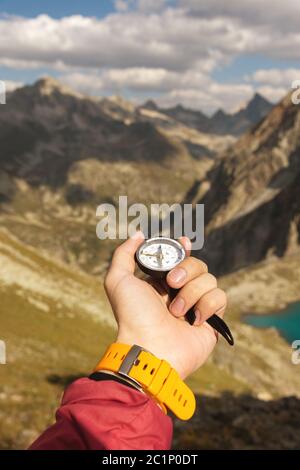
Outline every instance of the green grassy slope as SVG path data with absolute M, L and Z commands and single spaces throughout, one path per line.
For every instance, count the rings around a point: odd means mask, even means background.
M 0 231 L 0 299 L 0 338 L 6 342 L 7 352 L 7 364 L 0 366 L 0 448 L 24 448 L 47 425 L 53 421 L 55 409 L 58 403 L 63 386 L 73 378 L 89 373 L 103 352 L 106 346 L 114 337 L 113 324 L 101 285 L 93 278 L 55 262 L 20 243 L 4 231 Z
M 64 387 L 75 378 L 89 373 L 106 347 L 114 338 L 114 324 L 101 282 L 96 278 L 55 260 L 18 240 L 5 229 L 0 229 L 0 338 L 7 343 L 7 365 L 0 365 L 0 448 L 25 448 L 54 418 L 54 411 L 57 406 Z M 210 410 L 210 401 L 206 398 L 202 404 L 202 396 L 211 397 L 217 410 L 224 408 L 223 401 L 218 401 L 218 397 L 226 391 L 230 393 L 231 408 L 236 403 L 241 405 L 241 414 L 244 408 L 243 394 L 251 393 L 257 402 L 273 400 L 279 397 L 299 394 L 299 388 L 295 368 L 290 361 L 290 347 L 274 330 L 256 330 L 240 322 L 240 314 L 258 304 L 255 300 L 255 293 L 260 299 L 260 309 L 264 311 L 268 297 L 263 295 L 267 286 L 274 292 L 282 292 L 275 296 L 276 302 L 280 302 L 280 297 L 292 300 L 297 294 L 297 290 L 287 292 L 290 277 L 287 272 L 294 273 L 299 260 L 293 259 L 288 262 L 264 263 L 248 271 L 236 273 L 221 280 L 221 284 L 228 291 L 230 302 L 227 318 L 236 338 L 236 345 L 231 349 L 221 338 L 215 352 L 206 365 L 189 378 L 189 384 L 200 397 L 199 408 L 194 420 L 179 427 L 177 437 L 181 435 L 178 445 L 189 445 L 181 436 L 192 436 L 201 424 L 202 406 L 208 422 L 216 412 Z M 238 418 L 238 408 L 233 411 Z

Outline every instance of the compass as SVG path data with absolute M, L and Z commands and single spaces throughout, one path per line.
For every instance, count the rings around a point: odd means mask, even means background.
M 155 237 L 145 241 L 138 249 L 135 256 L 139 268 L 146 274 L 155 279 L 161 280 L 165 279 L 169 271 L 174 268 L 185 259 L 186 255 L 183 246 L 176 240 L 165 237 Z M 234 340 L 231 331 L 223 319 L 214 314 L 210 318 L 206 320 L 211 326 L 223 336 L 230 345 L 234 345 Z M 186 319 L 192 326 L 195 320 L 195 314 L 192 307 L 185 316 Z M 171 300 L 177 295 L 178 290 L 173 288 L 169 288 L 169 293 Z
M 136 254 L 136 260 L 141 270 L 152 277 L 159 278 L 164 278 L 168 272 L 179 264 L 185 257 L 185 251 L 182 245 L 178 241 L 164 237 L 156 237 L 145 241 L 139 248 Z

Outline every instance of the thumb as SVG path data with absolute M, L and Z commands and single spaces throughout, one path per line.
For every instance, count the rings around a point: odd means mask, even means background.
M 116 249 L 113 255 L 112 261 L 108 272 L 106 277 L 105 284 L 108 289 L 113 289 L 116 284 L 126 275 L 130 274 L 134 274 L 135 266 L 135 261 L 134 256 L 138 248 L 145 239 L 144 235 L 142 231 L 138 231 L 118 247 Z

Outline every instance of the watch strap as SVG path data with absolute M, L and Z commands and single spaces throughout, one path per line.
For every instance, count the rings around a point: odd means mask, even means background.
M 189 388 L 181 379 L 176 371 L 165 361 L 158 358 L 151 353 L 136 345 L 132 346 L 120 343 L 113 343 L 108 348 L 103 357 L 97 365 L 94 371 L 101 370 L 109 370 L 129 378 L 141 386 L 143 390 L 160 404 L 164 405 L 178 417 L 183 420 L 190 419 L 194 413 L 196 404 L 194 394 Z

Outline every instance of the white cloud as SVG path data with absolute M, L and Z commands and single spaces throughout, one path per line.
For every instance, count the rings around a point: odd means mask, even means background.
M 265 86 L 258 86 L 257 91 L 270 101 L 274 103 L 278 102 L 279 101 L 285 96 L 287 92 L 287 88 L 285 87 L 276 87 L 268 85 L 263 85 Z
M 239 30 L 235 25 L 218 19 L 209 20 L 190 17 L 181 10 L 169 8 L 161 14 L 146 15 L 140 12 L 119 13 L 107 16 L 103 19 L 89 18 L 78 15 L 55 20 L 44 14 L 32 19 L 11 17 L 0 19 L 0 64 L 28 62 L 29 66 L 46 65 L 56 68 L 57 64 L 76 67 L 113 67 L 117 68 L 138 67 L 163 68 L 170 70 L 185 70 L 198 64 L 204 67 L 213 66 L 228 61 L 244 47 L 251 42 L 248 32 Z
M 172 85 L 176 84 L 176 79 L 178 74 L 166 70 L 162 68 L 152 69 L 154 68 L 129 68 L 125 69 L 112 69 L 103 74 L 108 84 L 110 83 L 117 87 L 125 87 L 134 90 L 157 90 L 162 91 L 165 89 L 169 89 Z
M 123 69 L 111 69 L 100 71 L 68 73 L 61 75 L 60 79 L 69 85 L 81 91 L 86 92 L 89 90 L 94 92 L 104 90 L 114 93 L 125 89 L 134 92 L 167 92 L 171 89 L 178 88 L 195 88 L 203 86 L 210 80 L 208 76 L 197 71 L 177 72 L 171 71 L 161 68 L 154 68 L 134 67 Z
M 111 85 L 119 87 L 125 87 L 133 91 L 167 91 L 174 88 L 198 88 L 206 85 L 210 80 L 208 76 L 196 70 L 189 70 L 186 72 L 179 72 L 169 71 L 162 68 L 158 69 L 152 68 L 138 68 L 119 69 L 111 69 L 103 73 L 102 72 L 102 77 L 107 86 Z
M 74 73 L 69 73 L 61 76 L 60 79 L 62 82 L 79 92 L 86 94 L 100 94 L 106 91 L 102 78 L 96 73 L 90 73 L 72 72 Z
M 189 89 L 187 88 L 197 89 L 207 87 L 211 82 L 210 77 L 205 73 L 195 70 L 189 70 L 186 72 L 177 72 L 171 71 L 161 68 L 142 68 L 134 67 L 123 69 L 111 69 L 100 71 L 67 73 L 60 76 L 61 80 L 82 91 L 89 86 L 91 90 L 108 90 L 112 92 L 124 89 L 134 92 L 166 92 L 173 89 Z
M 277 33 L 289 31 L 299 32 L 300 1 L 298 0 L 235 0 L 226 1 L 222 0 L 211 0 L 207 1 L 191 0 L 179 0 L 179 5 L 185 8 L 190 14 L 202 16 L 207 18 L 220 17 L 224 17 L 232 19 L 236 19 L 244 26 L 259 27 L 264 26 L 275 31 L 277 26 Z
M 206 86 L 200 87 L 197 89 L 175 89 L 162 96 L 158 101 L 163 107 L 173 106 L 179 102 L 192 109 L 200 109 L 208 114 L 210 114 L 219 108 L 223 108 L 227 111 L 232 112 L 239 108 L 252 97 L 255 90 L 251 85 L 241 85 L 231 84 L 222 85 L 211 80 Z
M 86 93 L 100 94 L 106 92 L 113 94 L 121 94 L 124 89 L 131 91 L 135 95 L 140 92 L 155 91 L 163 92 L 156 100 L 162 107 L 174 106 L 179 102 L 191 108 L 199 109 L 200 107 L 204 112 L 210 113 L 219 108 L 222 107 L 230 111 L 239 108 L 246 100 L 250 99 L 254 92 L 254 87 L 250 84 L 229 84 L 223 85 L 216 82 L 206 75 L 199 72 L 191 71 L 181 74 L 182 73 L 169 72 L 163 69 L 114 69 L 101 73 L 96 72 L 92 73 L 73 73 L 62 75 L 60 78 L 63 82 L 81 92 Z
M 252 74 L 246 78 L 250 81 L 252 81 L 268 85 L 285 87 L 286 88 L 290 88 L 293 81 L 299 79 L 300 79 L 300 69 L 291 68 L 285 69 L 279 69 L 274 68 L 270 69 L 260 69 L 256 71 Z
M 174 104 L 179 101 L 189 106 L 206 108 L 212 110 L 221 106 L 235 108 L 256 90 L 264 90 L 265 96 L 278 95 L 287 84 L 290 71 L 286 71 L 286 76 L 279 76 L 276 70 L 263 80 L 263 71 L 258 71 L 259 75 L 248 77 L 248 82 L 237 84 L 220 84 L 211 78 L 212 72 L 242 55 L 258 53 L 267 57 L 300 59 L 300 30 L 299 26 L 300 0 L 286 0 L 282 2 L 274 0 L 233 0 L 229 2 L 222 0 L 211 0 L 203 2 L 192 0 L 178 0 L 179 7 L 174 7 L 175 3 L 164 0 L 115 0 L 115 6 L 118 11 L 103 18 L 91 18 L 78 15 L 57 19 L 44 15 L 34 18 L 0 17 L 0 65 L 19 69 L 38 68 L 59 71 L 63 80 L 78 90 L 87 93 L 122 93 L 125 89 L 131 97 L 155 94 L 162 103 Z
M 231 1 L 217 0 L 202 1 L 196 0 L 179 0 L 179 5 L 186 9 L 186 14 L 190 15 L 194 17 L 212 19 L 221 19 L 230 24 L 234 23 L 236 27 L 248 34 L 248 41 L 241 44 L 241 51 L 246 52 L 253 52 L 263 54 L 269 57 L 280 59 L 287 59 L 300 60 L 300 4 L 299 0 L 230 0 Z
M 273 102 L 279 101 L 287 92 L 291 88 L 293 80 L 300 80 L 300 69 L 293 68 L 281 69 L 271 68 L 273 69 L 260 69 L 256 71 L 252 74 L 245 77 L 245 80 L 249 83 L 253 83 L 257 91 L 262 94 L 268 99 Z

